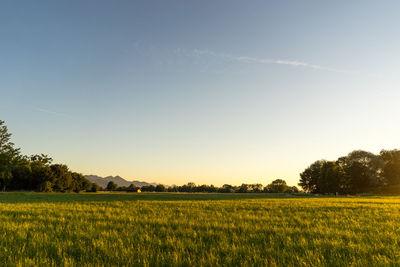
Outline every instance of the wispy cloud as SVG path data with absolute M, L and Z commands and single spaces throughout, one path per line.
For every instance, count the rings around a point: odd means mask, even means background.
M 50 114 L 56 116 L 64 117 L 69 118 L 73 118 L 70 115 L 66 114 L 53 111 L 37 107 L 33 107 L 32 109 L 39 112 Z
M 211 57 L 215 59 L 210 64 L 215 63 L 215 60 L 222 60 L 241 63 L 245 64 L 280 65 L 296 68 L 303 68 L 312 70 L 316 70 L 349 75 L 363 75 L 378 78 L 382 78 L 382 75 L 377 74 L 365 73 L 358 70 L 352 70 L 340 68 L 335 68 L 323 65 L 316 64 L 308 62 L 289 59 L 252 57 L 232 54 L 222 52 L 218 52 L 210 50 L 178 48 L 173 49 L 151 45 L 142 44 L 141 40 L 132 44 L 136 51 L 151 53 L 157 60 L 157 65 L 174 65 L 178 64 L 182 65 L 185 61 L 184 58 L 192 58 L 194 57 L 206 59 Z M 165 53 L 169 54 L 172 53 L 175 57 L 165 59 Z M 181 67 L 184 71 L 185 66 Z M 204 60 L 203 63 L 207 64 Z M 219 72 L 225 72 L 225 70 Z
M 240 62 L 243 63 L 267 64 L 288 65 L 287 66 L 308 68 L 318 70 L 333 72 L 337 73 L 352 74 L 360 74 L 360 71 L 355 71 L 339 69 L 332 68 L 318 65 L 300 61 L 286 60 L 277 59 L 263 58 L 240 56 L 224 53 L 218 53 L 213 51 L 205 50 L 194 49 L 194 53 L 197 55 L 204 55 L 216 57 L 227 60 Z

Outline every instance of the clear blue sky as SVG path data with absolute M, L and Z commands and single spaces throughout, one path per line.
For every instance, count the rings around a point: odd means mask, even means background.
M 13 136 L 13 141 L 27 154 L 44 153 L 84 174 L 119 175 L 131 180 L 136 179 L 169 184 L 182 184 L 188 182 L 215 184 L 267 183 L 276 178 L 286 179 L 292 185 L 297 184 L 300 172 L 315 160 L 323 158 L 332 160 L 355 149 L 363 149 L 375 152 L 385 149 L 399 148 L 400 78 L 398 74 L 400 67 L 400 1 L 98 1 L 10 1 L 0 2 L 0 119 L 5 120 Z

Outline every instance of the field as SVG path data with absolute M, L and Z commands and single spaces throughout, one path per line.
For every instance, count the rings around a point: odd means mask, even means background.
M 115 194 L 50 194 L 28 193 L 0 193 L 0 266 L 31 266 L 35 265 L 74 266 L 228 266 L 310 266 L 365 266 L 400 265 L 400 197 L 295 197 L 261 194 Z

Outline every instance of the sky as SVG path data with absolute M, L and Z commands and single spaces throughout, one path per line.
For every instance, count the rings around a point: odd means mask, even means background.
M 58 163 L 65 163 L 74 171 L 102 176 L 119 175 L 127 179 L 178 185 L 188 183 L 221 185 L 225 184 L 260 183 L 265 185 L 278 178 L 285 179 L 291 186 L 298 183 L 300 172 L 317 159 L 333 160 L 358 148 L 376 153 L 383 149 L 399 148 L 400 50 L 400 1 L 311 1 L 236 1 L 232 0 L 194 1 L 126 1 L 118 0 L 20 1 L 4 0 L 0 4 L 0 120 L 4 120 L 13 136 L 13 140 L 24 154 L 48 154 Z

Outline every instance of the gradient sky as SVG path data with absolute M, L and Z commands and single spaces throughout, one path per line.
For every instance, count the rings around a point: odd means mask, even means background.
M 291 186 L 297 184 L 300 172 L 316 159 L 334 159 L 355 149 L 364 149 L 375 153 L 383 149 L 399 148 L 400 78 L 400 1 L 394 1 L 165 1 L 17 1 L 8 0 L 0 2 L 0 119 L 6 121 L 14 141 L 25 154 L 43 153 L 51 155 L 57 162 L 68 164 L 72 170 L 86 174 L 119 175 L 127 179 L 170 184 L 196 183 L 220 185 L 224 184 L 259 183 L 266 184 L 277 178 L 286 179 Z

